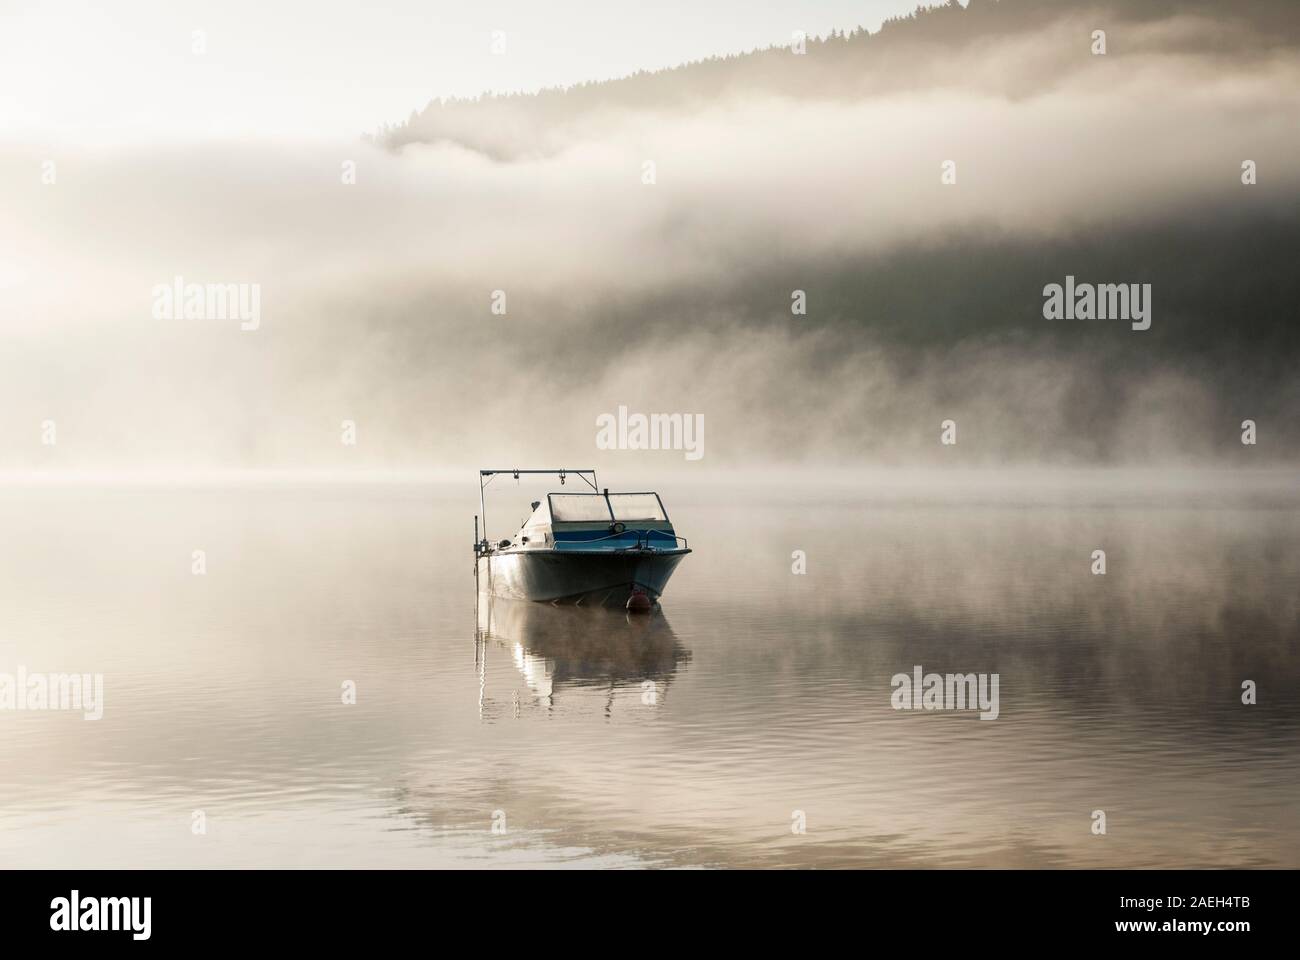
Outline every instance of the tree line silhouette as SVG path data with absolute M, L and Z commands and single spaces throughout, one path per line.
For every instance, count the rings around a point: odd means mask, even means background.
M 624 77 L 544 89 L 535 93 L 487 93 L 475 98 L 435 98 L 421 110 L 413 110 L 404 123 L 382 125 L 368 138 L 394 149 L 410 143 L 456 142 L 504 160 L 518 154 L 522 142 L 542 151 L 545 130 L 597 109 L 666 110 L 743 93 L 800 98 L 854 98 L 904 88 L 923 79 L 927 61 L 984 38 L 1033 31 L 1061 17 L 1091 13 L 1097 27 L 1116 30 L 1124 24 L 1195 15 L 1232 17 L 1277 44 L 1293 44 L 1300 38 L 1300 17 L 1296 17 L 1296 0 L 1239 0 L 1227 5 L 1215 0 L 969 0 L 967 7 L 950 0 L 938 6 L 919 6 L 911 13 L 886 19 L 874 34 L 861 27 L 806 38 L 804 56 L 793 56 L 790 43 L 740 53 L 715 56 L 660 70 L 641 70 Z

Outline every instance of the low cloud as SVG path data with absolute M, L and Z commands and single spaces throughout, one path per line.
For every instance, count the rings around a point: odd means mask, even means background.
M 1207 21 L 1189 18 L 1144 27 L 1105 57 L 1060 60 L 1062 43 L 1078 43 L 1073 20 L 970 45 L 925 70 L 926 83 L 813 97 L 743 89 L 662 110 L 609 105 L 553 124 L 509 126 L 496 150 L 450 141 L 388 151 L 354 141 L 281 146 L 241 142 L 106 151 L 9 144 L 0 163 L 8 213 L 0 228 L 0 300 L 6 313 L 0 468 L 153 466 L 322 467 L 469 465 L 494 458 L 595 459 L 595 417 L 618 407 L 706 415 L 710 464 L 966 462 L 1200 462 L 1240 456 L 1237 424 L 1248 416 L 1261 422 L 1258 462 L 1300 457 L 1294 323 L 1300 81 L 1298 50 L 1231 29 L 1210 45 Z M 1153 328 L 1134 333 L 1127 323 L 1044 321 L 1041 288 L 1070 274 L 1095 282 L 1152 282 Z M 262 321 L 255 332 L 223 320 L 154 320 L 150 291 L 178 275 L 199 283 L 260 283 Z M 940 420 L 959 422 L 957 449 L 939 447 Z M 58 446 L 41 445 L 39 424 L 58 422 Z M 357 422 L 357 446 L 339 443 L 341 420 Z M 790 314 L 792 290 L 807 292 L 807 315 Z M 1241 162 L 1257 163 L 1258 184 L 1241 184 Z M 56 162 L 56 183 L 40 183 L 44 160 Z M 956 162 L 956 184 L 941 183 L 943 161 Z M 505 291 L 505 315 L 490 312 L 495 290 Z M 356 162 L 356 184 L 341 183 L 344 162 Z

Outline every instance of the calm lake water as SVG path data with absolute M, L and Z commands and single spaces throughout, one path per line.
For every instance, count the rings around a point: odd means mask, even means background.
M 1300 866 L 1300 501 L 1294 476 L 1246 482 L 1228 475 L 1154 490 L 1115 477 L 1009 488 L 1000 482 L 786 487 L 658 484 L 672 517 L 695 551 L 680 567 L 657 614 L 646 617 L 508 603 L 476 608 L 470 546 L 478 490 L 466 486 L 0 487 L 0 669 L 104 674 L 104 719 L 67 712 L 0 711 L 0 863 L 33 867 L 183 866 Z M 892 675 L 924 671 L 999 674 L 999 715 L 892 709 Z M 1258 683 L 1258 704 L 1242 705 L 1242 681 Z M 1092 575 L 1092 550 L 1106 550 L 1107 574 Z M 807 574 L 791 573 L 794 550 L 807 552 Z M 206 575 L 192 574 L 193 550 L 205 550 Z M 1105 811 L 1106 835 L 1092 834 L 1094 810 Z M 344 681 L 356 683 L 356 705 L 341 702 Z

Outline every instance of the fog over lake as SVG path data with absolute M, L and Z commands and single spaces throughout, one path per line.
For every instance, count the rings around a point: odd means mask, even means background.
M 101 147 L 13 142 L 0 157 L 8 213 L 0 227 L 0 290 L 5 306 L 6 375 L 0 382 L 3 469 L 413 469 L 594 455 L 595 417 L 616 411 L 704 413 L 710 429 L 706 466 L 1063 463 L 1073 465 L 1238 462 L 1242 419 L 1262 425 L 1251 464 L 1294 462 L 1298 454 L 1294 250 L 1300 240 L 1297 36 L 1206 5 L 1174 18 L 1137 11 L 1115 20 L 1107 56 L 1092 56 L 1078 3 L 1062 5 L 1060 18 L 1026 17 L 1025 25 L 956 36 L 911 41 L 907 25 L 857 45 L 735 62 L 746 82 L 720 88 L 704 69 L 674 73 L 667 94 L 642 77 L 570 94 L 562 110 L 543 97 L 435 110 L 396 147 L 349 138 L 278 142 L 243 139 Z M 1149 330 L 1121 320 L 1044 319 L 1044 288 L 1070 277 L 1087 284 L 1151 284 Z M 153 290 L 175 283 L 259 285 L 261 314 L 255 330 L 234 319 L 156 319 Z M 938 423 L 951 417 L 964 431 L 955 450 L 937 445 Z M 36 424 L 58 423 L 58 447 L 40 444 Z M 357 423 L 357 445 L 339 445 L 341 420 Z M 53 156 L 56 183 L 42 183 L 42 163 Z M 1257 165 L 1256 183 L 1242 184 L 1245 160 Z M 509 131 L 510 142 L 483 142 L 489 130 Z M 792 314 L 794 291 L 803 291 L 806 313 Z M 941 182 L 945 160 L 954 163 L 955 184 Z
M 3 622 L 0 667 L 103 672 L 105 717 L 3 712 L 0 758 L 8 786 L 0 803 L 0 855 L 12 866 L 784 865 L 793 866 L 1296 866 L 1300 759 L 1296 492 L 1263 480 L 1192 490 L 1119 493 L 1018 486 L 1008 476 L 968 494 L 939 478 L 875 492 L 840 486 L 805 500 L 786 487 L 713 488 L 661 483 L 665 503 L 694 548 L 653 616 L 487 599 L 476 611 L 469 540 L 475 496 L 462 485 L 200 488 L 184 491 L 67 488 L 0 495 Z M 919 665 L 927 671 L 1000 674 L 1000 715 L 893 710 L 891 677 Z M 192 545 L 207 548 L 207 575 L 190 574 Z M 1093 545 L 1107 548 L 1107 575 L 1089 573 Z M 1243 678 L 1258 681 L 1259 706 L 1240 705 Z M 1108 814 L 1107 836 L 1089 832 L 1095 809 Z M 791 575 L 792 550 L 806 551 L 807 574 Z M 342 681 L 355 682 L 356 705 L 340 703 Z M 807 834 L 791 833 L 793 811 L 804 811 Z M 193 811 L 205 813 L 207 834 L 191 833 Z M 508 833 L 492 834 L 494 811 L 504 811 Z

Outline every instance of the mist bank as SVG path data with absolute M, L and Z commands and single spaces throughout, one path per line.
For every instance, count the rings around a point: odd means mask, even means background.
M 636 461 L 651 469 L 707 470 L 739 467 L 1289 465 L 1300 459 L 1296 251 L 1300 246 L 1300 55 L 1284 42 L 1222 23 L 1233 43 L 1209 44 L 1201 8 L 1140 58 L 1096 59 L 1016 98 L 979 85 L 805 99 L 751 91 L 670 111 L 606 108 L 597 120 L 562 130 L 552 149 L 503 162 L 460 144 L 413 145 L 397 152 L 353 141 L 277 145 L 225 142 L 108 151 L 10 143 L 0 156 L 7 215 L 0 223 L 1 471 L 433 470 L 458 466 Z M 597 420 L 620 411 L 704 418 L 703 456 L 690 462 L 680 450 L 600 450 Z M 1045 289 L 1076 285 L 1149 289 L 1143 330 L 1128 317 L 1045 316 Z M 181 302 L 187 285 L 257 285 L 258 318 L 188 314 Z M 989 72 L 1010 61 L 1002 38 L 962 48 Z M 1019 29 L 1014 42 L 1051 51 L 1058 22 Z M 157 289 L 181 289 L 169 311 L 157 310 Z M 1256 443 L 1241 443 L 1249 419 Z
M 609 293 L 567 296 L 511 283 L 506 317 L 491 315 L 487 287 L 425 281 L 390 289 L 368 305 L 358 297 L 286 311 L 283 291 L 271 288 L 259 330 L 244 333 L 236 321 L 151 320 L 143 286 L 136 313 L 117 325 L 89 327 L 54 338 L 11 338 L 0 422 L 7 438 L 5 466 L 173 465 L 415 467 L 448 463 L 585 462 L 597 456 L 598 418 L 619 411 L 703 415 L 702 460 L 707 464 L 1001 464 L 1288 463 L 1300 458 L 1300 380 L 1296 375 L 1295 278 L 1260 265 L 1253 229 L 1202 231 L 1172 224 L 1123 234 L 1085 234 L 1057 243 L 957 240 L 828 262 L 755 261 L 753 272 L 713 286 L 672 286 L 636 297 Z M 1131 278 L 1122 267 L 1140 255 L 1153 290 L 1149 331 L 1115 320 L 1044 320 L 1042 287 L 1067 276 Z M 1300 227 L 1272 223 L 1266 249 L 1300 250 Z M 58 447 L 39 445 L 40 422 L 58 421 Z M 792 289 L 806 291 L 808 314 L 790 314 Z M 1241 422 L 1258 424 L 1258 445 L 1243 448 Z M 667 449 L 640 455 L 663 464 L 688 458 Z M 957 423 L 957 444 L 940 445 L 941 422 Z M 340 444 L 343 420 L 356 423 L 356 446 Z

